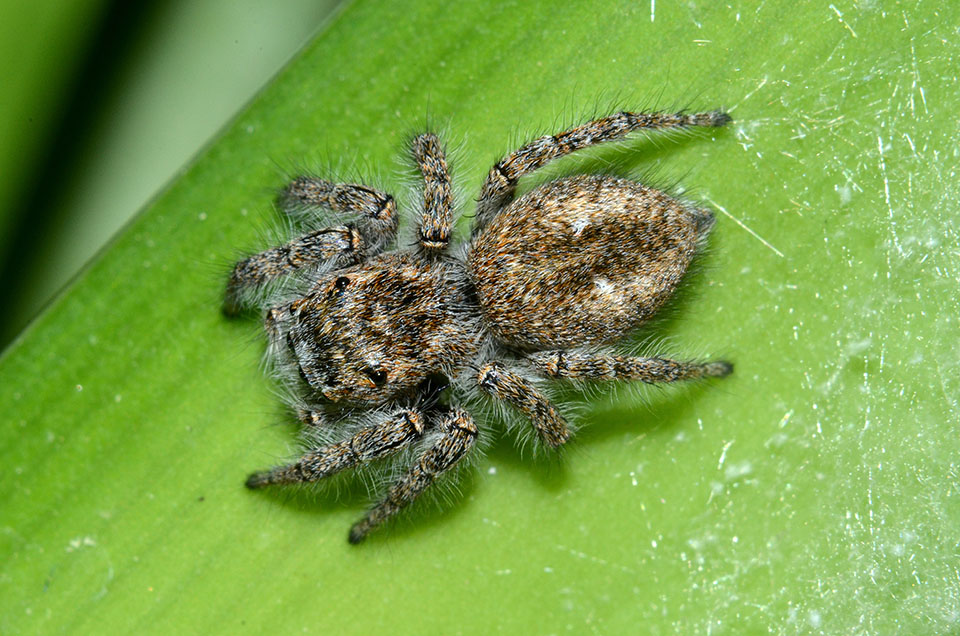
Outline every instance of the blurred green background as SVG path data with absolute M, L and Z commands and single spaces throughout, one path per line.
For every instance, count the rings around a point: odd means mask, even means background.
M 6 1 L 0 3 L 0 197 L 0 308 L 0 351 L 109 238 L 162 188 L 317 30 L 339 4 L 338 0 L 291 0 L 273 4 L 256 0 L 154 0 L 128 3 L 104 0 L 48 0 L 26 3 Z
M 7 633 L 564 633 L 956 634 L 960 625 L 960 405 L 960 322 L 957 317 L 960 132 L 958 6 L 877 1 L 684 3 L 604 1 L 538 2 L 353 0 L 109 246 L 0 358 L 0 632 Z M 259 367 L 262 329 L 256 320 L 226 320 L 218 310 L 230 261 L 277 221 L 271 202 L 289 164 L 357 163 L 407 205 L 412 198 L 398 163 L 407 134 L 429 116 L 457 148 L 454 179 L 472 197 L 493 161 L 520 141 L 618 102 L 632 106 L 729 107 L 736 122 L 724 131 L 638 139 L 563 162 L 520 185 L 526 189 L 548 176 L 620 163 L 689 188 L 688 197 L 715 206 L 718 220 L 701 264 L 674 316 L 657 330 L 664 353 L 731 358 L 737 371 L 725 380 L 591 400 L 564 461 L 551 466 L 527 460 L 507 437 L 494 443 L 456 500 L 441 511 L 423 511 L 355 548 L 346 544 L 346 529 L 366 508 L 363 499 L 245 491 L 245 475 L 285 458 L 297 437 Z M 83 19 L 64 14 L 59 36 L 38 38 L 57 45 L 71 41 Z M 144 152 L 188 123 L 152 128 Z M 207 58 L 194 51 L 171 74 L 188 73 Z M 99 151 L 79 148 L 62 161 L 70 166 Z

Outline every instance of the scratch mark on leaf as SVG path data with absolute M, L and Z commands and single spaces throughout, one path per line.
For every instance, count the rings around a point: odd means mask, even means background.
M 735 217 L 719 204 L 708 198 L 707 201 L 716 208 L 731 219 L 779 256 L 785 258 L 784 254 L 741 221 Z

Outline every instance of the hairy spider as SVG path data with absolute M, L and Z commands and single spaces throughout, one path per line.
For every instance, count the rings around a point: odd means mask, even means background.
M 318 481 L 342 470 L 405 451 L 408 465 L 361 521 L 351 526 L 349 541 L 356 544 L 418 497 L 443 474 L 455 467 L 475 446 L 480 430 L 465 406 L 483 399 L 525 416 L 546 448 L 558 448 L 569 440 L 572 430 L 558 408 L 546 397 L 539 378 L 665 382 L 728 375 L 733 366 L 724 360 L 703 363 L 624 355 L 614 345 L 656 313 L 673 292 L 714 222 L 711 212 L 634 181 L 603 175 L 579 175 L 550 181 L 515 200 L 517 180 L 559 157 L 642 130 L 724 126 L 731 119 L 725 112 L 691 114 L 620 112 L 526 144 L 493 165 L 481 190 L 470 240 L 456 255 L 449 253 L 454 206 L 445 150 L 435 134 L 421 134 L 412 141 L 412 153 L 424 181 L 414 247 L 387 251 L 396 241 L 398 220 L 394 197 L 362 185 L 338 184 L 312 177 L 298 177 L 283 191 L 282 206 L 289 212 L 327 208 L 351 221 L 317 230 L 237 263 L 229 280 L 225 312 L 232 313 L 259 300 L 265 309 L 270 356 L 302 421 L 334 442 L 318 444 L 293 463 L 250 475 L 247 487 Z

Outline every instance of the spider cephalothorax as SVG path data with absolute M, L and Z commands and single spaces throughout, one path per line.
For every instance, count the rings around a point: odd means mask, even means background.
M 289 185 L 281 199 L 287 209 L 326 208 L 345 216 L 345 224 L 321 228 L 236 264 L 228 286 L 226 310 L 233 314 L 260 289 L 275 289 L 265 294 L 266 326 L 271 342 L 270 354 L 304 422 L 317 427 L 346 427 L 343 441 L 313 448 L 294 463 L 249 476 L 248 487 L 316 481 L 333 474 L 413 447 L 414 463 L 349 534 L 354 544 L 406 506 L 473 449 L 480 430 L 465 407 L 478 393 L 527 417 L 542 442 L 551 449 L 563 445 L 572 434 L 566 419 L 537 386 L 537 378 L 637 381 L 655 383 L 728 375 L 733 367 L 725 361 L 702 363 L 623 355 L 615 345 L 653 315 L 672 294 L 714 221 L 710 212 L 633 181 L 602 175 L 582 175 L 551 181 L 514 200 L 517 180 L 557 157 L 640 130 L 724 126 L 730 119 L 723 111 L 696 114 L 619 113 L 525 145 L 493 166 L 482 189 L 471 239 L 461 258 L 448 254 L 454 215 L 452 191 L 444 151 L 435 134 L 417 135 L 412 152 L 425 182 L 415 248 L 386 251 L 396 241 L 397 211 L 393 196 L 365 187 L 300 176 Z M 284 287 L 267 285 L 280 278 L 289 281 Z
M 275 348 L 288 365 L 295 365 L 302 380 L 313 390 L 333 402 L 375 406 L 413 391 L 431 374 L 455 371 L 476 353 L 478 333 L 466 292 L 460 266 L 444 261 L 428 262 L 410 253 L 392 252 L 378 255 L 362 263 L 322 275 L 306 296 L 268 311 L 269 332 Z

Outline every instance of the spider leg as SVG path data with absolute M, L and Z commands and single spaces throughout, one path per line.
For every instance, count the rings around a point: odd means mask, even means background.
M 391 487 L 385 498 L 373 507 L 364 518 L 353 525 L 349 534 L 349 543 L 358 544 L 374 529 L 396 514 L 422 494 L 424 490 L 432 484 L 439 475 L 455 466 L 475 444 L 478 430 L 471 416 L 463 409 L 453 409 L 442 417 L 437 423 L 442 436 L 419 457 L 413 467 Z
M 424 179 L 423 202 L 423 210 L 418 229 L 418 238 L 421 245 L 430 253 L 437 253 L 445 249 L 449 243 L 452 228 L 453 198 L 449 172 L 443 148 L 437 136 L 431 133 L 418 135 L 413 141 L 412 148 L 413 156 Z
M 405 409 L 394 413 L 375 425 L 361 429 L 347 440 L 315 449 L 307 453 L 294 463 L 251 474 L 246 481 L 246 487 L 253 489 L 278 484 L 313 482 L 359 464 L 395 453 L 420 437 L 424 430 L 424 417 L 421 412 L 411 409 Z
M 715 361 L 704 363 L 684 362 L 652 357 L 635 357 L 592 354 L 574 351 L 546 351 L 528 354 L 527 357 L 537 370 L 553 378 L 600 380 L 631 380 L 649 383 L 661 383 L 710 377 L 723 377 L 732 373 L 733 365 L 725 361 Z
M 288 186 L 281 197 L 285 208 L 289 210 L 300 206 L 325 207 L 342 214 L 355 214 L 361 217 L 360 226 L 348 224 L 320 229 L 294 239 L 285 244 L 248 257 L 235 265 L 228 282 L 224 310 L 227 315 L 237 314 L 243 304 L 244 292 L 308 266 L 329 261 L 340 267 L 360 262 L 366 256 L 378 253 L 394 238 L 398 222 L 395 202 L 392 196 L 360 185 L 338 184 L 310 177 L 299 177 Z
M 477 375 L 477 380 L 480 387 L 493 397 L 507 402 L 522 412 L 529 418 L 543 442 L 553 449 L 564 444 L 571 437 L 571 432 L 565 420 L 552 403 L 529 382 L 520 376 L 507 370 L 501 363 L 492 362 L 482 366 Z
M 610 141 L 620 140 L 630 133 L 640 130 L 677 129 L 692 127 L 720 127 L 732 120 L 726 112 L 718 111 L 691 114 L 677 113 L 642 113 L 622 112 L 594 120 L 555 135 L 544 136 L 528 143 L 502 159 L 492 167 L 482 188 L 478 203 L 476 219 L 472 233 L 475 237 L 492 218 L 496 212 L 512 201 L 519 178 L 542 167 L 552 160 L 591 146 Z
M 285 210 L 290 213 L 304 206 L 310 208 L 327 208 L 338 214 L 358 214 L 365 223 L 364 231 L 379 253 L 394 237 L 398 224 L 397 207 L 393 196 L 363 185 L 351 184 L 339 184 L 313 177 L 301 176 L 291 182 L 280 197 Z
M 228 315 L 236 315 L 243 305 L 243 293 L 306 266 L 326 261 L 334 261 L 339 267 L 362 261 L 364 250 L 364 239 L 355 227 L 348 225 L 321 229 L 297 238 L 285 244 L 248 257 L 235 265 L 228 282 L 224 311 Z

